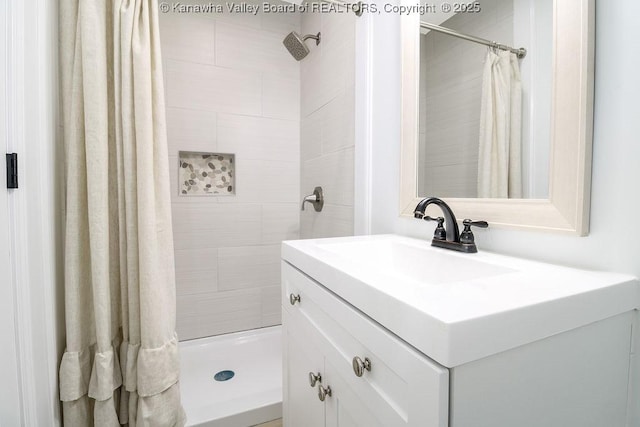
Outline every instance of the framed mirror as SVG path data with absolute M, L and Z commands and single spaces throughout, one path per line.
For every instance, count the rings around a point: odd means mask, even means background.
M 594 31 L 594 0 L 488 0 L 479 4 L 484 9 L 476 14 L 467 13 L 449 14 L 430 24 L 438 24 L 464 37 L 444 33 L 422 22 L 433 20 L 435 16 L 412 14 L 402 16 L 402 134 L 400 208 L 403 215 L 412 217 L 417 202 L 428 195 L 443 198 L 460 218 L 486 219 L 493 226 L 547 230 L 582 235 L 588 234 L 591 163 Z M 507 95 L 507 107 L 496 101 L 503 88 L 491 86 L 504 75 L 495 76 L 495 57 L 508 65 L 510 56 L 512 66 L 507 73 L 518 78 L 518 96 Z M 496 143 L 500 154 L 506 146 L 508 169 L 496 169 Z M 501 46 L 490 48 L 464 38 L 465 35 L 498 42 Z M 510 46 L 516 54 L 521 46 L 528 51 L 521 59 L 507 53 Z

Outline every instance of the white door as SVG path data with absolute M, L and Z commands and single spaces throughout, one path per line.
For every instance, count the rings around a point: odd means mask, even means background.
M 10 427 L 22 425 L 21 417 L 17 358 L 16 353 L 16 338 L 14 318 L 14 304 L 15 300 L 11 266 L 9 207 L 9 195 L 6 186 L 6 168 L 5 155 L 8 145 L 8 119 L 10 111 L 8 103 L 8 91 L 10 87 L 9 62 L 9 42 L 7 38 L 10 14 L 8 9 L 11 2 L 1 1 L 0 6 L 0 350 L 0 427 Z

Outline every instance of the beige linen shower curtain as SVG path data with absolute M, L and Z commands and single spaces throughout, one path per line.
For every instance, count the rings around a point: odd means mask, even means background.
M 183 426 L 185 421 L 180 401 L 178 347 L 175 331 L 175 283 L 162 72 L 161 65 L 157 5 L 155 0 L 60 0 L 60 62 L 66 183 L 65 280 L 66 349 L 60 365 L 60 397 L 63 402 L 64 426 L 117 426 L 127 423 L 131 426 Z
M 489 50 L 486 58 L 483 78 L 480 125 L 477 196 L 483 198 L 522 198 L 521 138 L 522 92 L 519 64 L 516 55 L 508 51 L 495 51 Z

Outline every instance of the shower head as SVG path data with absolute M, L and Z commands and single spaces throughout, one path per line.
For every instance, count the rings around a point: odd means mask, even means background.
M 283 41 L 284 45 L 292 56 L 298 61 L 302 60 L 310 52 L 308 47 L 306 46 L 305 41 L 310 38 L 316 40 L 316 45 L 319 45 L 320 41 L 320 31 L 317 35 L 309 34 L 302 37 L 294 31 L 287 35 Z

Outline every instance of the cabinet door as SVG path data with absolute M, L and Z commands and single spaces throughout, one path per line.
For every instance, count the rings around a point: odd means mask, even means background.
M 330 418 L 338 425 L 351 425 L 395 427 L 446 427 L 448 423 L 449 371 L 412 348 L 363 314 L 328 291 L 319 284 L 285 263 L 283 267 L 283 282 L 285 290 L 301 297 L 295 305 L 287 304 L 288 316 L 304 337 L 314 335 L 313 340 L 323 355 L 326 371 L 324 384 L 332 387 L 332 401 L 336 402 Z M 357 374 L 353 364 L 359 361 L 368 363 L 369 368 Z
M 361 394 L 342 377 L 337 369 L 331 365 L 329 361 L 325 360 L 325 387 L 331 387 L 332 395 L 326 397 L 326 427 L 386 427 L 380 421 L 379 415 L 367 405 L 363 402 Z
M 292 329 L 290 320 L 285 310 L 283 314 L 284 332 L 284 358 L 283 362 L 284 384 L 283 420 L 286 427 L 321 427 L 325 424 L 324 403 L 318 399 L 318 384 L 312 387 L 309 381 L 309 372 L 324 374 L 324 359 L 313 342 L 313 336 Z

